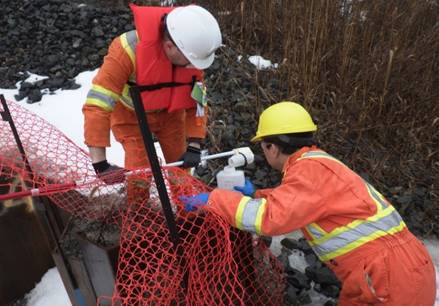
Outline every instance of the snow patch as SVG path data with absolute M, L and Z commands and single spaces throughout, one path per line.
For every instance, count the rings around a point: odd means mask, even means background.
M 269 60 L 267 60 L 262 57 L 258 55 L 256 55 L 248 57 L 248 60 L 259 70 L 264 70 L 274 68 L 278 68 L 278 64 L 277 63 L 271 64 L 273 63 Z
M 25 82 L 32 83 L 32 84 L 37 82 L 41 80 L 47 79 L 50 77 L 46 76 L 42 76 L 35 74 L 33 74 L 29 72 L 26 73 L 29 74 L 29 77 L 23 81 Z
M 288 257 L 290 267 L 291 267 L 301 272 L 301 273 L 305 273 L 305 270 L 308 265 L 308 264 L 305 259 L 305 256 L 303 252 L 299 250 L 292 250 L 292 254 Z
M 88 148 L 84 143 L 84 129 L 83 131 L 84 121 L 82 111 L 82 107 L 86 100 L 87 95 L 92 83 L 92 79 L 97 74 L 98 69 L 84 72 L 77 75 L 75 82 L 82 86 L 76 90 L 65 90 L 59 89 L 55 91 L 50 95 L 43 95 L 41 101 L 36 103 L 31 104 L 23 102 L 16 102 L 21 106 L 31 111 L 56 127 L 77 145 L 88 152 Z M 124 152 L 121 144 L 117 142 L 111 133 L 111 147 L 107 149 L 107 159 L 110 163 L 124 166 Z M 7 100 L 15 101 L 14 95 L 18 94 L 18 89 L 0 89 L 0 94 L 3 94 Z M 30 80 L 35 80 L 42 77 L 32 73 L 28 78 Z
M 297 240 L 303 237 L 302 231 L 295 231 L 285 235 L 273 236 L 270 248 L 272 252 L 277 258 L 281 253 L 282 246 L 280 243 L 281 240 L 285 238 L 289 238 Z M 305 259 L 304 253 L 299 250 L 292 250 L 292 254 L 288 256 L 289 265 L 293 268 L 301 272 L 301 273 L 305 273 L 305 269 L 309 266 Z M 321 294 L 314 290 L 314 284 L 312 281 L 312 288 L 308 292 L 309 296 L 312 301 L 311 305 L 318 306 L 322 306 L 328 301 L 332 299 L 326 296 Z
M 71 306 L 70 300 L 61 280 L 61 278 L 57 268 L 51 268 L 43 277 L 33 290 L 26 295 L 27 305 L 30 306 Z

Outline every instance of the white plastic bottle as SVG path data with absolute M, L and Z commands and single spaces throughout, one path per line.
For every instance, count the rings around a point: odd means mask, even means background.
M 240 170 L 236 170 L 235 167 L 231 166 L 225 166 L 224 169 L 219 172 L 216 177 L 217 181 L 217 187 L 223 189 L 234 190 L 233 186 L 234 187 L 236 186 L 243 187 L 245 184 L 245 178 L 244 171 Z

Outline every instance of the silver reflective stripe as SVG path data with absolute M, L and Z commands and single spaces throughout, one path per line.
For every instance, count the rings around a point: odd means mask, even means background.
M 122 46 L 129 57 L 132 63 L 134 69 L 135 71 L 136 65 L 135 53 L 138 40 L 137 36 L 137 32 L 135 30 L 125 33 L 120 36 Z
M 313 151 L 309 151 L 307 152 L 302 156 L 307 157 L 317 156 L 326 155 L 330 155 L 328 154 L 324 154 L 323 152 L 317 151 L 319 152 Z
M 322 151 L 309 151 L 305 153 L 304 152 L 303 157 L 314 157 L 325 156 L 335 159 L 334 157 L 327 153 Z
M 247 202 L 244 209 L 242 217 L 242 230 L 250 231 L 254 233 L 256 233 L 256 221 L 258 212 L 260 207 L 263 203 L 264 199 L 252 199 Z
M 124 88 L 123 89 L 122 94 L 120 98 L 124 105 L 131 109 L 134 109 L 134 105 L 131 98 L 129 91 L 130 87 L 128 84 L 125 84 Z
M 136 30 L 132 30 L 132 31 L 125 33 L 126 41 L 127 45 L 122 44 L 131 59 L 133 66 L 133 72 L 130 76 L 128 80 L 134 83 L 136 82 L 136 65 L 135 54 L 136 48 L 138 41 L 137 33 Z M 130 87 L 127 83 L 124 88 L 121 96 L 120 99 L 124 104 L 126 106 L 132 109 L 134 108 L 132 100 L 130 96 L 129 89 Z
M 138 41 L 136 30 L 133 30 L 126 33 L 127 42 L 132 52 L 135 53 L 136 48 Z
M 335 229 L 330 233 L 321 233 L 317 228 L 311 224 L 305 227 L 309 233 L 314 239 L 309 242 L 315 252 L 322 261 L 326 261 L 349 252 L 366 243 L 387 235 L 396 233 L 404 229 L 405 225 L 399 214 L 370 184 L 363 180 L 363 181 L 371 199 L 377 208 L 377 213 L 373 216 L 365 220 L 356 220 L 347 225 Z M 310 151 L 303 154 L 301 158 L 319 158 L 332 160 L 348 168 L 348 167 L 338 160 L 325 152 L 319 151 Z
M 370 183 L 365 182 L 365 184 L 366 186 L 373 198 L 374 199 L 380 204 L 382 209 L 384 209 L 388 207 L 389 205 L 381 198 L 379 194 L 375 189 L 374 187 L 369 184 Z
M 393 228 L 399 226 L 401 223 L 402 219 L 397 211 L 392 208 L 392 212 L 388 215 L 381 218 L 375 221 L 367 221 L 349 230 L 343 232 L 333 237 L 322 243 L 313 246 L 313 250 L 316 252 L 319 257 L 323 257 L 328 254 L 336 251 L 340 249 L 345 247 L 351 243 L 355 242 L 360 239 L 365 238 L 373 234 L 378 231 L 387 232 Z
M 92 89 L 90 89 L 87 95 L 87 98 L 92 99 L 96 99 L 101 101 L 108 105 L 109 107 L 114 108 L 116 101 L 111 97 Z
M 322 238 L 324 234 L 319 231 L 316 227 L 311 224 L 307 226 L 308 231 L 312 234 L 313 238 L 316 239 Z
M 346 165 L 336 158 L 329 154 L 325 152 L 321 151 L 309 151 L 305 153 L 298 159 L 310 158 L 317 157 L 326 158 L 334 161 L 339 163 L 344 166 L 348 168 Z

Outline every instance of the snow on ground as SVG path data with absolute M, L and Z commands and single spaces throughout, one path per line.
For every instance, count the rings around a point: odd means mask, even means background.
M 74 90 L 58 90 L 51 94 L 43 95 L 42 101 L 34 104 L 28 104 L 24 101 L 16 102 L 35 113 L 55 126 L 81 148 L 87 149 L 83 141 L 83 121 L 82 106 L 86 98 L 87 93 L 91 85 L 91 81 L 98 70 L 80 73 L 76 79 L 76 83 L 80 84 L 81 88 Z M 28 306 L 58 306 L 71 305 L 56 268 L 51 268 L 43 277 L 33 290 L 27 294 Z M 107 150 L 107 158 L 110 162 L 123 166 L 124 157 L 122 146 L 114 140 L 112 135 L 112 147 Z M 439 240 L 427 240 L 425 242 L 434 260 L 438 272 L 439 268 Z M 304 271 L 306 263 L 299 251 L 290 256 L 290 264 L 299 270 Z M 264 69 L 275 67 L 269 62 L 260 57 L 256 56 L 250 60 L 259 68 Z M 14 95 L 18 94 L 18 89 L 0 89 L 0 94 L 3 94 L 7 100 L 15 101 Z M 315 292 L 311 292 L 311 297 L 313 301 L 313 305 L 323 305 L 327 298 Z M 279 236 L 273 238 L 273 251 L 276 255 L 280 255 L 280 240 L 285 236 Z M 31 75 L 26 81 L 33 82 L 45 77 L 43 76 Z M 439 306 L 439 289 L 435 305 Z M 437 281 L 439 284 L 439 275 L 437 271 Z M 297 238 L 297 234 L 293 234 L 293 238 Z
M 58 270 L 55 268 L 51 268 L 53 269 L 48 270 L 41 280 L 31 292 L 27 296 L 27 306 L 71 306 L 69 298 L 61 280 Z
M 29 104 L 24 100 L 17 102 L 20 105 L 33 112 L 56 127 L 81 148 L 88 149 L 84 143 L 84 138 L 82 106 L 85 102 L 88 91 L 91 86 L 91 81 L 97 72 L 97 70 L 93 71 L 88 71 L 80 73 L 76 78 L 76 83 L 80 84 L 81 88 L 74 90 L 57 90 L 51 94 L 45 94 L 40 102 Z M 107 160 L 111 163 L 123 166 L 124 162 L 123 148 L 111 135 L 111 139 L 112 147 L 107 149 Z M 0 94 L 3 94 L 7 100 L 15 101 L 14 95 L 18 94 L 17 89 L 0 89 Z M 31 74 L 26 82 L 35 82 L 45 77 Z
M 278 66 L 278 64 L 277 63 L 271 64 L 273 63 L 269 60 L 267 60 L 262 57 L 258 55 L 256 55 L 248 57 L 248 59 L 257 69 L 262 70 L 273 68 L 277 68 Z

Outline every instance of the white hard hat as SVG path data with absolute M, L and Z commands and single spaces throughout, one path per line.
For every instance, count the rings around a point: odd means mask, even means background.
M 196 5 L 188 5 L 190 6 L 178 7 L 169 13 L 166 19 L 166 25 L 169 33 L 172 39 L 178 48 L 196 69 L 206 69 L 213 63 L 216 49 L 220 48 L 222 41 L 221 32 L 217 21 L 213 15 L 205 9 Z

